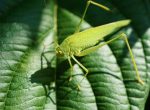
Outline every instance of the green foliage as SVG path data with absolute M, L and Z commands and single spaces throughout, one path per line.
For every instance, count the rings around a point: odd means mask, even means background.
M 62 110 L 145 110 L 145 104 L 149 93 L 150 75 L 149 59 L 150 51 L 150 29 L 149 31 L 150 23 L 150 4 L 148 0 L 143 1 L 141 0 L 128 0 L 122 1 L 116 0 L 108 1 L 96 0 L 112 9 L 111 13 L 105 11 L 93 6 L 90 6 L 84 22 L 82 25 L 82 30 L 83 30 L 92 26 L 96 26 L 124 19 L 131 19 L 132 21 L 131 25 L 108 37 L 105 41 L 113 37 L 122 32 L 127 34 L 141 76 L 145 83 L 145 85 L 141 85 L 136 81 L 136 77 L 129 53 L 125 44 L 121 39 L 101 48 L 87 56 L 78 58 L 78 59 L 90 72 L 85 80 L 82 81 L 81 86 L 81 91 L 76 90 L 76 85 L 80 82 L 83 77 L 84 72 L 78 65 L 74 63 L 74 78 L 69 83 L 68 80 L 70 73 L 70 68 L 67 60 L 65 59 L 55 57 L 53 41 L 57 41 L 60 43 L 69 35 L 73 33 L 80 20 L 86 1 L 84 0 L 58 0 L 58 4 L 54 0 L 8 0 L 1 0 L 0 3 L 0 109 L 3 110 L 57 110 L 55 109 Z M 51 52 L 43 53 L 50 50 Z M 55 8 L 58 6 L 58 10 Z

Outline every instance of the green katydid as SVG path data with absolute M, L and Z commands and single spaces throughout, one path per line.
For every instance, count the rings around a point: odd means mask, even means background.
M 85 76 L 85 78 L 88 73 L 88 69 L 78 61 L 75 57 L 76 56 L 84 56 L 107 44 L 108 44 L 120 38 L 123 38 L 128 48 L 133 65 L 136 72 L 137 80 L 142 84 L 144 84 L 140 77 L 136 63 L 132 52 L 127 38 L 125 34 L 123 32 L 121 35 L 114 38 L 104 43 L 100 44 L 99 43 L 103 38 L 112 33 L 115 31 L 116 31 L 122 27 L 127 26 L 130 22 L 130 20 L 123 20 L 115 22 L 100 26 L 88 29 L 84 31 L 80 32 L 80 26 L 84 18 L 88 8 L 90 4 L 92 4 L 102 8 L 108 11 L 109 11 L 109 8 L 106 7 L 91 0 L 89 0 L 87 3 L 86 7 L 80 22 L 74 34 L 68 37 L 59 45 L 57 44 L 56 50 L 56 54 L 59 56 L 63 56 L 67 57 L 69 63 L 72 71 L 73 71 L 73 67 L 71 62 L 71 58 L 86 72 Z

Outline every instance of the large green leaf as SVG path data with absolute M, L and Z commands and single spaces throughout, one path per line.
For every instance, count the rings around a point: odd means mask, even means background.
M 33 1 L 25 0 L 1 0 L 0 3 L 0 110 L 41 110 L 46 109 L 53 110 L 57 109 L 62 110 L 146 110 L 145 105 L 149 93 L 150 75 L 149 59 L 150 51 L 150 35 L 149 31 L 150 23 L 150 11 L 149 7 L 150 5 L 149 1 L 135 0 L 130 0 L 122 1 L 116 0 L 108 1 L 96 0 L 109 7 L 112 11 L 111 13 L 100 9 L 94 6 L 90 6 L 84 22 L 81 27 L 83 30 L 92 26 L 96 26 L 124 19 L 132 19 L 132 24 L 122 29 L 105 40 L 107 40 L 123 32 L 127 34 L 141 76 L 145 83 L 144 85 L 139 84 L 136 80 L 135 70 L 134 69 L 126 46 L 122 38 L 110 44 L 109 44 L 86 56 L 77 58 L 89 71 L 88 76 L 80 83 L 83 77 L 84 72 L 74 61 L 74 69 L 72 81 L 69 81 L 70 74 L 70 67 L 67 60 L 63 58 L 56 57 L 54 50 L 55 45 L 52 41 L 58 41 L 59 45 L 65 38 L 74 33 L 75 29 L 79 22 L 86 3 L 86 0 L 58 0 L 57 2 L 54 0 L 31 0 Z M 81 86 L 80 91 L 76 89 L 79 82 Z

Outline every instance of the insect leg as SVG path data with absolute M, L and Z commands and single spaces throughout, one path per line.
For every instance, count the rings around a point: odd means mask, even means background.
M 73 68 L 70 57 L 68 57 L 68 61 L 71 68 L 71 78 L 70 76 L 69 81 L 73 80 L 72 79 L 72 76 Z
M 88 73 L 88 69 L 81 64 L 74 56 L 71 56 L 74 61 L 87 73 L 84 75 L 84 77 L 80 82 L 78 86 L 79 91 L 80 89 L 80 84 L 87 75 Z
M 144 83 L 140 77 L 138 69 L 136 64 L 135 59 L 134 57 L 131 49 L 127 38 L 126 36 L 127 35 L 123 33 L 119 36 L 122 37 L 124 41 L 125 41 L 129 51 L 130 55 L 130 56 L 132 60 L 133 65 L 136 72 L 136 75 L 138 80 L 141 84 L 145 84 Z
M 81 23 L 82 23 L 85 16 L 88 8 L 90 4 L 92 4 L 101 8 L 107 11 L 109 11 L 111 10 L 107 7 L 99 3 L 97 3 L 91 0 L 88 0 L 86 4 L 86 6 L 81 19 L 75 31 L 75 33 L 79 32 L 80 30 Z
M 77 56 L 84 56 L 96 50 L 101 47 L 110 43 L 119 38 L 121 37 L 119 36 L 117 37 L 116 37 L 104 43 L 91 47 L 80 52 Z
M 79 66 L 86 72 L 86 76 L 88 73 L 88 69 L 81 64 L 74 56 L 71 56 L 76 63 L 80 65 Z
M 137 66 L 135 60 L 135 58 L 134 57 L 131 49 L 127 38 L 126 35 L 127 34 L 122 33 L 122 34 L 106 42 L 102 44 L 100 44 L 96 46 L 89 48 L 80 52 L 81 53 L 76 56 L 83 56 L 88 54 L 103 46 L 108 44 L 120 38 L 124 38 L 123 39 L 125 42 L 127 46 L 128 50 L 130 54 L 130 56 L 132 60 L 133 65 L 136 72 L 136 75 L 138 80 L 141 84 L 145 84 L 144 83 L 140 77 Z

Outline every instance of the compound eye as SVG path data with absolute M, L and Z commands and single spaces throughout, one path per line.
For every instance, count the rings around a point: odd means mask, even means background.
M 58 56 L 63 56 L 64 55 L 62 51 L 59 50 L 57 53 Z
M 59 49 L 61 48 L 57 48 L 56 51 L 57 56 L 64 56 L 64 53 Z
M 58 53 L 61 55 L 63 55 L 63 52 L 59 50 Z

